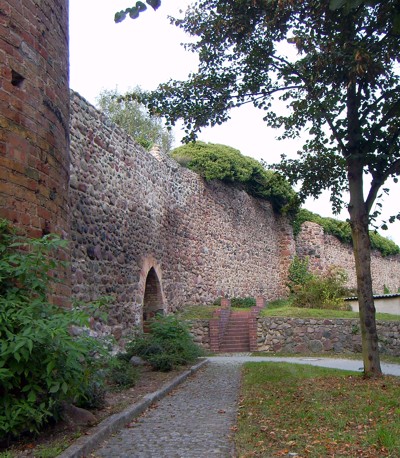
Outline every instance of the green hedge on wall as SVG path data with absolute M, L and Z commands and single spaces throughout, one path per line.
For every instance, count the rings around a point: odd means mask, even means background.
M 323 229 L 326 234 L 334 235 L 336 237 L 342 242 L 350 244 L 352 243 L 351 230 L 349 223 L 345 221 L 340 221 L 333 218 L 322 217 L 305 209 L 301 209 L 298 213 L 293 223 L 294 233 L 296 235 L 300 232 L 301 226 L 304 222 L 309 221 L 319 224 Z M 381 252 L 383 256 L 395 255 L 400 253 L 400 248 L 397 244 L 374 231 L 370 231 L 371 248 Z
M 268 200 L 276 212 L 295 216 L 299 207 L 297 195 L 283 176 L 275 172 L 266 169 L 256 160 L 250 157 L 244 156 L 237 150 L 229 146 L 198 141 L 178 147 L 171 152 L 171 156 L 180 164 L 198 173 L 207 181 L 217 179 L 229 183 L 240 183 L 249 194 L 255 197 Z

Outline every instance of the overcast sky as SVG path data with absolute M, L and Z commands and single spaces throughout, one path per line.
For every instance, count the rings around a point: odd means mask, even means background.
M 189 40 L 180 29 L 169 24 L 167 15 L 179 16 L 179 10 L 185 10 L 191 0 L 166 0 L 156 13 L 150 8 L 135 20 L 127 19 L 119 24 L 114 24 L 114 13 L 134 4 L 134 0 L 69 0 L 70 10 L 70 87 L 96 106 L 96 98 L 103 89 L 116 89 L 122 93 L 136 86 L 146 89 L 155 89 L 158 84 L 172 79 L 185 79 L 190 72 L 197 71 L 197 55 L 185 51 L 180 44 Z M 282 153 L 294 157 L 301 146 L 301 142 L 290 140 L 281 141 L 275 140 L 278 132 L 266 126 L 262 119 L 262 111 L 248 106 L 232 111 L 231 120 L 221 126 L 206 129 L 199 135 L 199 139 L 207 142 L 220 143 L 239 149 L 242 154 L 265 160 L 269 163 L 278 162 Z M 310 199 L 306 202 L 305 207 L 323 216 L 332 216 L 328 195 L 316 201 Z M 392 188 L 391 195 L 383 201 L 386 216 L 400 211 L 398 186 Z M 388 230 L 380 232 L 400 245 L 400 223 L 394 223 Z M 179 130 L 175 130 L 175 146 L 179 146 L 183 134 Z M 348 216 L 347 211 L 343 211 L 339 218 L 345 220 Z

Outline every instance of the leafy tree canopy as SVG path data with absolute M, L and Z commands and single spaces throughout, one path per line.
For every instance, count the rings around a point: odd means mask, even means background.
M 332 11 L 343 9 L 347 13 L 348 13 L 364 4 L 371 5 L 377 5 L 386 0 L 330 0 L 329 5 Z M 138 1 L 135 6 L 130 7 L 115 14 L 115 22 L 118 23 L 123 21 L 128 16 L 132 19 L 138 18 L 140 13 L 147 9 L 146 5 L 142 2 Z M 396 33 L 400 33 L 400 12 L 398 9 L 392 17 L 392 21 L 393 31 Z M 145 2 L 154 8 L 154 10 L 158 9 L 161 5 L 161 0 L 149 0 Z
M 173 140 L 173 136 L 171 132 L 163 127 L 162 121 L 159 116 L 150 116 L 144 106 L 135 100 L 125 100 L 123 95 L 119 94 L 117 90 L 106 90 L 101 93 L 97 99 L 98 104 L 103 113 L 115 123 L 121 127 L 141 145 L 148 150 L 155 144 L 159 144 L 166 153 L 170 150 Z M 141 90 L 137 87 L 136 92 Z
M 297 213 L 299 203 L 297 195 L 283 176 L 271 170 L 267 170 L 256 160 L 250 157 L 243 156 L 240 151 L 229 146 L 198 141 L 189 143 L 173 150 L 171 156 L 181 164 L 198 173 L 207 180 L 219 179 L 226 182 L 241 183 L 250 195 L 270 201 L 275 212 L 293 215 Z
M 265 120 L 269 126 L 286 128 L 282 138 L 296 138 L 305 130 L 310 136 L 297 160 L 284 159 L 282 168 L 292 182 L 302 179 L 301 196 L 319 196 L 323 189 L 331 189 L 334 209 L 338 211 L 343 206 L 342 195 L 348 188 L 345 160 L 352 155 L 355 148 L 362 149 L 362 166 L 373 175 L 373 182 L 367 204 L 370 210 L 380 186 L 388 177 L 397 175 L 399 168 L 399 79 L 396 63 L 399 57 L 399 36 L 392 34 L 391 17 L 399 2 L 393 0 L 374 7 L 360 6 L 358 12 L 352 16 L 330 10 L 327 2 L 258 1 L 242 0 L 238 1 L 202 0 L 186 12 L 185 19 L 175 19 L 174 23 L 198 40 L 186 47 L 200 56 L 199 70 L 186 81 L 173 81 L 159 86 L 159 90 L 144 97 L 152 110 L 163 114 L 171 126 L 179 119 L 183 119 L 186 126 L 186 141 L 194 140 L 203 126 L 220 124 L 228 119 L 230 108 L 249 103 L 265 111 Z M 291 115 L 281 116 L 274 112 L 273 104 L 277 97 L 286 102 L 291 111 Z M 287 58 L 281 47 L 281 42 L 289 42 L 297 53 L 295 58 Z M 345 118 L 350 104 L 355 105 L 357 121 Z M 355 139 L 349 142 L 348 130 L 355 132 Z M 318 179 L 315 173 L 317 167 L 319 172 Z M 332 132 L 327 132 L 327 124 Z

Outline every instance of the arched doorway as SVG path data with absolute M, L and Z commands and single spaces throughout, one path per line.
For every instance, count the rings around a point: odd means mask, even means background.
M 144 296 L 143 305 L 143 331 L 148 333 L 149 327 L 148 329 L 149 322 L 153 318 L 158 315 L 164 315 L 163 302 L 163 298 L 160 281 L 154 268 L 152 267 L 149 271 L 146 279 Z

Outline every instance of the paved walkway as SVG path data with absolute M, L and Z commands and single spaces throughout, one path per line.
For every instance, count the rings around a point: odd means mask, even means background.
M 236 416 L 236 408 L 240 382 L 240 366 L 247 361 L 283 361 L 352 370 L 362 370 L 362 362 L 353 360 L 320 358 L 287 358 L 253 357 L 243 355 L 209 357 L 208 365 L 189 379 L 172 393 L 160 401 L 155 408 L 150 408 L 145 414 L 105 442 L 102 446 L 90 456 L 109 458 L 195 458 L 222 457 L 231 458 L 235 456 L 231 439 L 231 428 L 234 424 Z M 382 364 L 383 373 L 400 376 L 400 365 Z
M 160 401 L 156 408 L 151 408 L 135 423 L 131 423 L 132 427 L 123 429 L 120 433 L 111 438 L 99 449 L 92 454 L 96 457 L 121 458 L 129 457 L 146 458 L 187 458 L 230 457 L 234 456 L 230 439 L 230 427 L 234 424 L 236 416 L 236 403 L 239 390 L 241 362 L 227 360 L 212 361 L 196 374 L 192 376 L 171 394 Z

